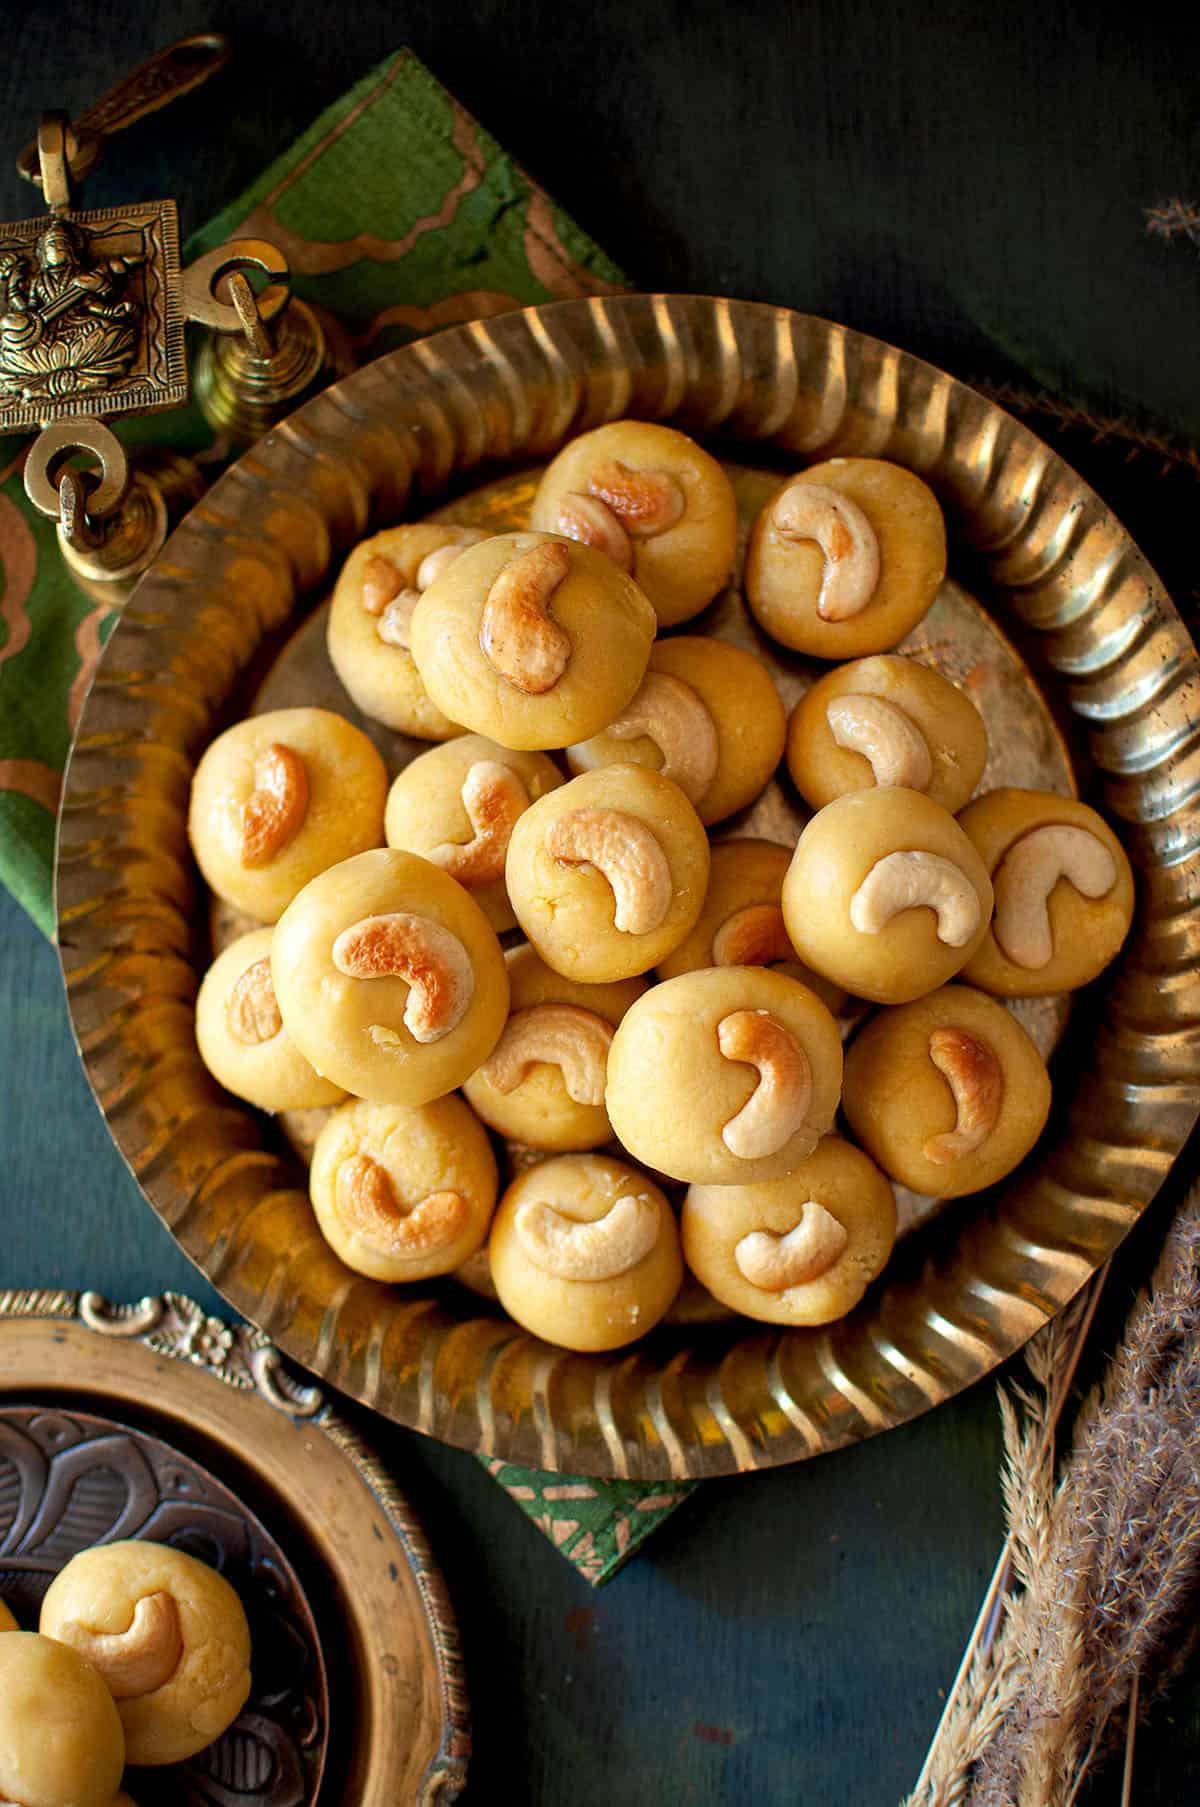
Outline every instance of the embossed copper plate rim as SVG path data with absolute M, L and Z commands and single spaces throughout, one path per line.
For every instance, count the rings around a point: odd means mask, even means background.
M 232 467 L 176 532 L 128 604 L 85 709 L 65 782 L 57 862 L 60 952 L 76 1040 L 109 1130 L 155 1210 L 215 1285 L 298 1361 L 390 1418 L 493 1457 L 554 1469 L 629 1478 L 704 1476 L 807 1458 L 905 1422 L 990 1372 L 1069 1299 L 1112 1251 L 1160 1186 L 1200 1110 L 1200 725 L 1200 664 L 1179 615 L 1143 556 L 1102 501 L 1034 434 L 974 391 L 907 353 L 824 320 L 758 304 L 660 294 L 556 303 L 451 330 L 382 358 L 316 398 Z M 199 979 L 196 893 L 184 822 L 190 773 L 243 669 L 364 531 L 427 507 L 470 476 L 547 458 L 571 435 L 626 413 L 669 421 L 712 445 L 787 467 L 834 455 L 884 456 L 918 471 L 939 493 L 959 556 L 1090 754 L 1093 793 L 1116 824 L 1138 872 L 1139 912 L 1130 942 L 1097 989 L 1089 1041 L 1057 1069 L 1056 1113 L 1032 1160 L 997 1191 L 947 1212 L 903 1249 L 854 1315 L 819 1333 L 748 1326 L 665 1333 L 612 1356 L 574 1356 L 533 1339 L 476 1300 L 386 1288 L 349 1274 L 319 1237 L 293 1165 L 265 1145 L 259 1120 L 212 1085 L 195 1052 L 191 1009 Z
M 425 1806 L 456 1799 L 464 1786 L 470 1745 L 469 1715 L 456 1622 L 422 1529 L 385 1468 L 317 1388 L 296 1382 L 263 1332 L 210 1319 L 196 1303 L 175 1293 L 116 1307 L 94 1293 L 0 1291 L 0 1397 L 10 1401 L 32 1398 L 133 1423 L 150 1435 L 192 1451 L 228 1488 L 234 1476 L 248 1474 L 265 1501 L 275 1500 L 300 1527 L 338 1609 L 351 1675 L 342 1695 L 348 1724 L 331 1716 L 326 1782 L 317 1798 L 324 1803 L 333 1784 L 358 1807 L 393 1807 L 401 1799 Z

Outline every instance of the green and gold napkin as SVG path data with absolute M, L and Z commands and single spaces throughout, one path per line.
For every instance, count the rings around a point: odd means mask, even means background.
M 551 300 L 620 288 L 621 273 L 408 51 L 401 51 L 360 82 L 233 203 L 192 238 L 184 255 L 192 258 L 233 236 L 271 239 L 286 254 L 296 294 L 335 313 L 348 329 L 362 361 L 443 326 Z M 58 557 L 53 525 L 30 508 L 21 483 L 26 441 L 0 440 L 0 878 L 48 936 L 53 934 L 52 873 L 54 819 L 63 766 L 111 615 L 77 590 Z M 530 1471 L 489 1461 L 499 1483 L 590 1583 L 603 1583 L 689 1492 L 690 1484 L 642 1486 Z M 194 408 L 142 421 L 128 434 L 189 451 L 203 449 L 212 438 Z

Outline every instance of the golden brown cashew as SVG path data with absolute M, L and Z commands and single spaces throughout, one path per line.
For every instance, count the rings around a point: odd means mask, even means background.
M 229 1032 L 234 1039 L 247 1045 L 261 1044 L 274 1038 L 282 1028 L 282 1019 L 274 992 L 269 959 L 264 957 L 247 968 L 232 987 L 226 1001 L 226 1018 Z
M 717 771 L 719 752 L 715 723 L 703 701 L 690 685 L 668 674 L 649 671 L 629 705 L 605 731 L 619 740 L 646 736 L 657 745 L 663 757 L 662 774 L 679 785 L 692 804 L 698 804 L 711 785 Z
M 56 1641 L 70 1645 L 97 1669 L 115 1700 L 140 1698 L 165 1685 L 176 1671 L 184 1649 L 178 1605 L 171 1594 L 161 1591 L 140 1597 L 134 1606 L 129 1627 L 122 1633 L 100 1633 L 74 1619 L 64 1622 L 55 1632 Z
M 835 699 L 826 706 L 826 717 L 836 744 L 861 754 L 869 761 L 877 787 L 900 786 L 923 792 L 931 781 L 933 768 L 929 748 L 922 732 L 905 711 L 884 699 L 868 695 L 853 694 Z
M 776 961 L 795 961 L 796 954 L 787 934 L 781 908 L 774 904 L 759 904 L 744 907 L 728 916 L 715 933 L 712 944 L 712 956 L 714 965 L 768 965 Z
M 1066 879 L 1080 894 L 1093 900 L 1104 896 L 1117 881 L 1117 868 L 1110 849 L 1090 831 L 1073 825 L 1047 825 L 1024 834 L 1008 848 L 995 874 L 995 916 L 993 931 L 1001 949 L 1012 962 L 1032 971 L 1046 965 L 1053 955 L 1053 936 L 1048 913 L 1048 899 L 1059 879 Z
M 614 1036 L 613 1026 L 591 1011 L 577 1006 L 547 1003 L 520 1010 L 511 1015 L 499 1042 L 479 1072 L 500 1092 L 508 1095 L 522 1082 L 533 1064 L 544 1063 L 559 1066 L 567 1094 L 578 1104 L 598 1106 L 604 1103 L 608 1051 Z
M 530 804 L 529 794 L 519 775 L 498 761 L 480 759 L 469 767 L 461 788 L 461 797 L 472 831 L 472 839 L 464 843 L 444 843 L 434 848 L 427 857 L 465 886 L 472 887 L 503 878 L 508 844 L 517 820 Z
M 332 945 L 332 961 L 337 970 L 352 978 L 370 980 L 397 977 L 411 987 L 402 1019 L 415 1040 L 425 1044 L 442 1038 L 460 1022 L 470 1003 L 474 988 L 474 974 L 466 949 L 454 934 L 429 918 L 402 912 L 365 917 L 340 933 Z
M 722 1126 L 722 1140 L 731 1153 L 742 1159 L 755 1159 L 777 1153 L 803 1125 L 811 1098 L 811 1071 L 805 1051 L 791 1033 L 766 1010 L 739 1010 L 721 1020 L 717 1027 L 718 1046 L 724 1059 L 753 1065 L 759 1072 L 759 1083 L 746 1104 Z
M 633 571 L 634 551 L 631 539 L 622 524 L 605 504 L 594 497 L 570 491 L 560 501 L 556 525 L 557 531 L 576 541 L 593 547 L 606 555 L 627 574 Z
M 455 1190 L 434 1191 L 406 1210 L 399 1204 L 387 1169 L 362 1152 L 341 1163 L 336 1174 L 336 1202 L 338 1213 L 347 1229 L 379 1253 L 388 1256 L 423 1256 L 451 1245 L 462 1233 L 470 1216 L 467 1201 Z
M 637 934 L 650 932 L 661 924 L 670 909 L 673 892 L 670 868 L 665 853 L 649 825 L 626 811 L 592 808 L 572 811 L 552 823 L 545 845 L 549 856 L 565 864 L 591 864 L 608 882 L 614 895 L 614 926 L 621 932 Z
M 534 1264 L 557 1278 L 580 1281 L 610 1280 L 632 1269 L 652 1251 L 658 1241 L 659 1217 L 654 1203 L 644 1195 L 625 1194 L 616 1199 L 604 1216 L 594 1221 L 576 1221 L 548 1204 L 530 1201 L 517 1208 L 513 1227 L 526 1256 Z
M 499 674 L 524 694 L 539 695 L 552 690 L 567 667 L 571 654 L 570 636 L 547 613 L 552 596 L 570 572 L 570 554 L 563 542 L 544 541 L 513 557 L 492 583 L 482 612 L 479 642 L 487 660 Z
M 802 1204 L 800 1221 L 788 1232 L 780 1235 L 766 1230 L 754 1231 L 742 1237 L 735 1246 L 734 1257 L 738 1269 L 751 1284 L 765 1291 L 781 1293 L 792 1287 L 806 1285 L 828 1271 L 846 1250 L 849 1240 L 845 1227 L 819 1201 L 807 1200 Z
M 272 743 L 259 754 L 254 767 L 255 789 L 241 808 L 241 862 L 244 867 L 256 868 L 269 864 L 296 835 L 303 824 L 308 809 L 309 787 L 305 762 L 295 750 L 280 743 Z
M 987 1139 L 999 1118 L 1004 1092 L 1003 1068 L 992 1048 L 960 1027 L 942 1026 L 932 1032 L 929 1039 L 929 1057 L 948 1082 L 956 1105 L 956 1124 L 954 1130 L 928 1138 L 923 1149 L 926 1159 L 942 1166 L 973 1152 Z
M 659 470 L 635 470 L 617 459 L 604 461 L 593 470 L 588 482 L 588 493 L 600 501 L 620 522 L 627 533 L 634 538 L 653 538 L 670 529 L 684 513 L 685 499 L 680 485 L 670 473 Z
M 913 907 L 928 907 L 936 913 L 938 939 L 950 947 L 965 946 L 979 927 L 981 908 L 978 894 L 966 875 L 949 858 L 921 851 L 896 851 L 876 862 L 852 896 L 849 912 L 851 923 L 860 933 L 879 933 L 896 914 Z
M 379 555 L 373 555 L 366 560 L 363 567 L 360 597 L 362 608 L 371 616 L 379 616 L 389 602 L 400 594 L 405 587 L 402 573 L 390 559 Z
M 816 610 L 822 620 L 841 621 L 860 613 L 870 601 L 879 581 L 880 559 L 877 537 L 864 511 L 848 497 L 828 486 L 795 481 L 783 490 L 773 505 L 771 519 L 780 537 L 790 541 L 815 541 L 824 555 L 825 565 Z

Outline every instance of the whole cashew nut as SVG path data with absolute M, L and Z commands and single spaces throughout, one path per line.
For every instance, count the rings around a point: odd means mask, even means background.
M 821 1203 L 810 1199 L 802 1203 L 800 1221 L 789 1231 L 781 1235 L 765 1230 L 750 1232 L 739 1240 L 734 1249 L 734 1260 L 742 1275 L 753 1285 L 765 1291 L 781 1293 L 790 1288 L 807 1284 L 823 1275 L 841 1258 L 850 1241 L 844 1226 Z
M 360 597 L 362 608 L 377 619 L 377 637 L 386 644 L 405 649 L 411 646 L 411 616 L 424 590 L 470 546 L 490 537 L 483 530 L 467 527 L 454 527 L 455 538 L 424 557 L 417 569 L 414 587 L 406 587 L 401 572 L 391 559 L 381 555 L 373 555 L 364 564 Z
M 816 611 L 822 620 L 841 621 L 860 613 L 869 603 L 879 581 L 880 557 L 877 537 L 865 513 L 853 500 L 829 486 L 795 481 L 784 489 L 772 506 L 771 521 L 781 537 L 790 541 L 816 541 L 824 556 L 825 564 Z
M 718 966 L 737 965 L 768 965 L 776 961 L 795 961 L 796 954 L 787 933 L 781 908 L 774 904 L 749 905 L 727 917 L 715 933 L 712 944 L 713 963 Z
M 852 896 L 849 912 L 851 923 L 861 933 L 878 934 L 894 916 L 910 908 L 927 907 L 936 913 L 938 940 L 955 949 L 968 943 L 978 928 L 981 915 L 980 901 L 974 886 L 958 866 L 943 856 L 915 850 L 893 852 L 876 862 Z
M 632 934 L 649 933 L 661 924 L 669 912 L 673 894 L 672 876 L 666 856 L 650 825 L 630 813 L 614 809 L 591 808 L 572 811 L 555 821 L 546 837 L 547 854 L 565 864 L 591 864 L 606 878 L 614 897 L 614 927 L 619 931 Z
M 54 1633 L 56 1640 L 70 1645 L 97 1669 L 115 1700 L 140 1698 L 165 1685 L 176 1671 L 184 1650 L 179 1609 L 173 1594 L 160 1591 L 140 1597 L 133 1609 L 130 1625 L 123 1633 L 100 1633 L 76 1620 L 65 1621 Z
M 529 793 L 517 772 L 495 760 L 478 760 L 469 767 L 461 787 L 461 797 L 472 831 L 472 838 L 464 843 L 442 843 L 431 850 L 427 857 L 466 887 L 477 886 L 503 878 L 508 844 L 517 819 L 530 805 Z
M 1003 953 L 1016 964 L 1032 971 L 1047 965 L 1053 954 L 1053 937 L 1048 910 L 1049 897 L 1059 879 L 1066 879 L 1080 894 L 1093 900 L 1105 896 L 1117 881 L 1117 866 L 1110 849 L 1094 834 L 1077 826 L 1047 825 L 1019 837 L 1006 852 L 995 874 L 995 916 L 993 931 Z
M 298 833 L 306 817 L 309 800 L 308 776 L 304 760 L 294 749 L 280 743 L 272 743 L 259 754 L 254 767 L 254 790 L 241 809 L 241 864 L 248 869 L 268 865 Z
M 616 459 L 604 461 L 593 470 L 588 482 L 588 493 L 600 501 L 621 523 L 626 532 L 634 538 L 654 538 L 669 530 L 683 516 L 685 500 L 681 486 L 669 472 L 654 469 L 636 470 Z
M 427 917 L 402 912 L 366 916 L 340 933 L 332 945 L 332 958 L 335 968 L 348 977 L 369 980 L 398 977 L 410 986 L 402 1020 L 413 1038 L 422 1044 L 436 1041 L 456 1027 L 466 1012 L 474 991 L 474 972 L 466 949 L 454 934 Z
M 387 601 L 377 619 L 376 628 L 377 638 L 385 644 L 407 650 L 411 647 L 411 626 L 413 614 L 420 599 L 420 592 L 413 588 L 404 588 Z
M 379 616 L 388 604 L 404 590 L 404 579 L 399 569 L 390 559 L 380 555 L 372 555 L 363 564 L 360 597 L 361 607 L 371 616 Z
M 635 1267 L 651 1253 L 659 1238 L 659 1214 L 653 1202 L 645 1195 L 625 1194 L 617 1198 L 604 1216 L 594 1221 L 577 1221 L 548 1204 L 530 1201 L 517 1208 L 513 1226 L 524 1253 L 533 1264 L 557 1278 L 578 1281 L 600 1281 L 613 1279 Z
M 500 1093 L 511 1094 L 537 1062 L 558 1066 L 570 1099 L 582 1105 L 599 1106 L 604 1102 L 608 1051 L 614 1036 L 613 1026 L 593 1012 L 577 1006 L 545 1003 L 514 1012 L 492 1054 L 479 1071 Z
M 922 732 L 904 710 L 882 698 L 855 694 L 835 699 L 826 706 L 826 717 L 836 744 L 861 754 L 869 760 L 877 787 L 900 786 L 923 792 L 931 780 L 933 768 L 929 747 Z
M 605 503 L 592 496 L 571 491 L 561 498 L 555 527 L 558 532 L 580 543 L 589 545 L 605 554 L 624 572 L 631 573 L 634 565 L 634 551 L 631 539 L 621 523 Z
M 499 573 L 488 592 L 480 622 L 480 648 L 495 671 L 525 695 L 541 695 L 553 689 L 565 671 L 571 655 L 571 638 L 548 614 L 550 600 L 570 571 L 570 552 L 561 541 L 545 541 L 517 554 Z
M 965 1030 L 954 1026 L 939 1026 L 929 1037 L 929 1058 L 946 1079 L 956 1104 L 955 1129 L 929 1138 L 922 1149 L 927 1160 L 942 1166 L 973 1152 L 989 1137 L 998 1120 L 1004 1096 L 1004 1070 L 993 1049 Z
M 334 1189 L 338 1213 L 346 1227 L 379 1253 L 387 1256 L 422 1256 L 449 1246 L 463 1233 L 470 1215 L 468 1202 L 455 1190 L 439 1190 L 425 1196 L 409 1210 L 401 1207 L 386 1168 L 362 1152 L 340 1163 Z
M 741 1159 L 755 1159 L 777 1153 L 804 1124 L 811 1099 L 811 1071 L 805 1051 L 791 1033 L 766 1010 L 740 1010 L 722 1019 L 717 1028 L 718 1048 L 725 1059 L 755 1066 L 760 1079 L 748 1102 L 722 1126 L 722 1140 L 731 1153 Z
M 272 982 L 269 958 L 264 957 L 246 968 L 231 989 L 226 1000 L 226 1021 L 231 1037 L 248 1046 L 262 1044 L 274 1038 L 282 1029 L 282 1020 Z
M 717 771 L 719 751 L 716 727 L 706 705 L 690 685 L 668 674 L 649 670 L 631 702 L 605 732 L 618 739 L 651 738 L 663 755 L 662 774 L 677 783 L 693 805 L 698 804 L 710 787 Z
M 485 530 L 463 526 L 453 528 L 455 538 L 425 555 L 418 567 L 415 578 L 415 586 L 418 593 L 422 593 L 471 546 L 482 542 L 489 537 Z

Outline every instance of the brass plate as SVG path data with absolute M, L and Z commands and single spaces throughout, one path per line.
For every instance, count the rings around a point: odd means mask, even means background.
M 36 1572 L 53 1546 L 57 1568 L 75 1547 L 117 1534 L 167 1538 L 213 1560 L 207 1545 L 226 1541 L 220 1566 L 238 1583 L 258 1630 L 291 1603 L 284 1627 L 293 1643 L 302 1627 L 319 1629 L 313 1671 L 323 1668 L 320 1696 L 308 1714 L 279 1686 L 258 1712 L 254 1703 L 220 1743 L 182 1769 L 144 1772 L 147 1800 L 213 1802 L 244 1798 L 294 1807 L 349 1801 L 361 1807 L 452 1801 L 464 1784 L 470 1732 L 456 1628 L 422 1532 L 381 1466 L 315 1387 L 297 1385 L 262 1332 L 224 1325 L 178 1294 L 115 1308 L 95 1294 L 0 1292 L 0 1416 L 7 1427 L 20 1415 L 8 1408 L 38 1402 L 40 1420 L 57 1419 L 56 1444 L 66 1450 L 66 1473 L 48 1481 L 40 1518 L 22 1542 L 12 1527 L 0 1552 L 0 1570 L 24 1624 L 49 1575 Z M 120 1449 L 78 1472 L 94 1414 L 122 1425 L 140 1471 L 123 1477 Z M 256 1643 L 255 1676 L 260 1688 L 295 1669 L 296 1653 L 270 1664 L 278 1630 L 269 1644 Z M 31 1468 L 8 1428 L 3 1452 L 23 1475 Z M 65 1503 L 62 1524 L 47 1532 L 47 1505 Z M 155 1453 L 164 1443 L 176 1459 L 165 1467 Z M 307 1604 L 287 1561 L 302 1575 Z
M 1200 1110 L 1200 727 L 1200 665 L 1177 613 L 1141 554 L 1099 498 L 1028 429 L 949 376 L 879 341 L 785 309 L 702 298 L 640 296 L 560 303 L 454 329 L 383 358 L 319 396 L 238 462 L 179 528 L 127 607 L 89 698 L 66 779 L 57 868 L 60 947 L 75 1035 L 110 1130 L 155 1209 L 216 1286 L 299 1360 L 387 1416 L 489 1455 L 546 1468 L 636 1478 L 708 1475 L 799 1459 L 887 1429 L 937 1404 L 1011 1355 L 1103 1262 L 1161 1184 Z M 1114 818 L 1139 875 L 1139 916 L 1121 959 L 1078 1006 L 1056 1070 L 1056 1110 L 1033 1158 L 1002 1187 L 950 1209 L 902 1245 L 882 1281 L 850 1318 L 824 1331 L 781 1331 L 742 1323 L 660 1332 L 633 1351 L 584 1357 L 548 1347 L 454 1287 L 402 1293 L 349 1274 L 317 1234 L 293 1157 L 208 1079 L 195 1049 L 191 1014 L 206 938 L 184 826 L 190 770 L 235 696 L 249 693 L 346 548 L 371 527 L 417 513 L 500 471 L 539 463 L 572 434 L 627 413 L 671 421 L 724 455 L 786 470 L 829 455 L 885 456 L 916 470 L 935 487 L 950 522 L 955 575 L 1020 646 L 1067 734 L 1083 786 Z

